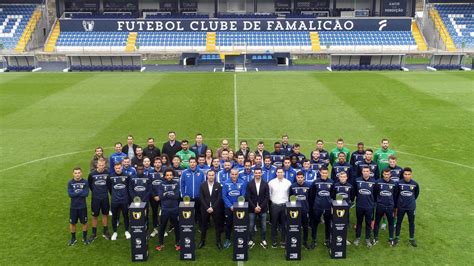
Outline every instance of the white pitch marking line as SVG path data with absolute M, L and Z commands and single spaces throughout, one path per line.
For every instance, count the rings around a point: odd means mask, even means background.
M 237 94 L 237 77 L 235 73 L 234 76 L 234 134 L 235 142 L 234 144 L 236 148 L 239 146 L 238 143 L 238 119 Z

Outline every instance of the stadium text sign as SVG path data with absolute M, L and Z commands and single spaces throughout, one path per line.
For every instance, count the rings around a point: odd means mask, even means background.
M 127 20 L 119 20 L 99 19 L 93 20 L 71 19 L 62 19 L 60 23 L 61 31 L 87 31 L 85 32 L 99 31 L 136 32 L 203 32 L 226 31 L 407 31 L 411 30 L 411 20 L 407 18 L 379 19 L 371 19 L 365 18 L 363 19 L 263 19 L 259 20 L 233 19 L 181 19 L 141 20 L 137 19 Z

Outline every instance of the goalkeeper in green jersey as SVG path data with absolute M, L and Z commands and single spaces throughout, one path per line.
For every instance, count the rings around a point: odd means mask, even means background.
M 374 156 L 374 161 L 377 163 L 379 171 L 380 171 L 379 176 L 381 176 L 381 172 L 386 168 L 389 166 L 389 158 L 391 155 L 395 156 L 395 151 L 391 149 L 389 149 L 389 140 L 385 138 L 381 140 L 381 148 L 375 151 Z
M 350 150 L 344 146 L 344 141 L 342 138 L 338 138 L 336 142 L 337 146 L 332 150 L 331 150 L 329 158 L 331 165 L 332 165 L 337 162 L 338 156 L 340 152 L 343 152 L 346 156 L 346 162 L 348 162 L 350 158 Z

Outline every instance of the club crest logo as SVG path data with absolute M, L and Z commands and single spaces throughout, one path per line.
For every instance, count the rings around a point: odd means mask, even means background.
M 339 209 L 341 210 L 336 210 L 336 213 L 337 217 L 342 218 L 344 216 L 345 212 L 345 210 L 343 209 Z
M 132 215 L 135 220 L 137 220 L 141 218 L 141 212 L 132 212 Z
M 245 212 L 243 211 L 237 211 L 236 213 L 236 217 L 239 219 L 243 219 L 245 216 Z
M 191 211 L 183 211 L 182 214 L 184 218 L 185 219 L 189 219 L 191 216 Z
M 298 211 L 289 211 L 290 216 L 292 219 L 296 219 L 298 217 L 299 213 Z
M 83 26 L 83 27 L 86 32 L 90 32 L 94 30 L 94 26 L 95 22 L 93 21 L 88 21 L 85 20 L 82 22 Z

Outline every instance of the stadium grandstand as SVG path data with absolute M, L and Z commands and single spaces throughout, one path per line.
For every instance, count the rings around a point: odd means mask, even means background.
M 14 1 L 2 0 L 0 8 L 0 45 L 3 54 L 30 53 L 49 55 L 75 53 L 110 53 L 163 54 L 197 53 L 204 55 L 220 54 L 221 64 L 225 53 L 251 53 L 265 55 L 277 53 L 304 54 L 384 54 L 419 54 L 428 57 L 435 52 L 471 53 L 474 49 L 474 4 L 470 1 L 366 0 L 351 1 L 339 0 L 201 0 L 138 0 L 124 1 L 102 0 L 62 0 Z

